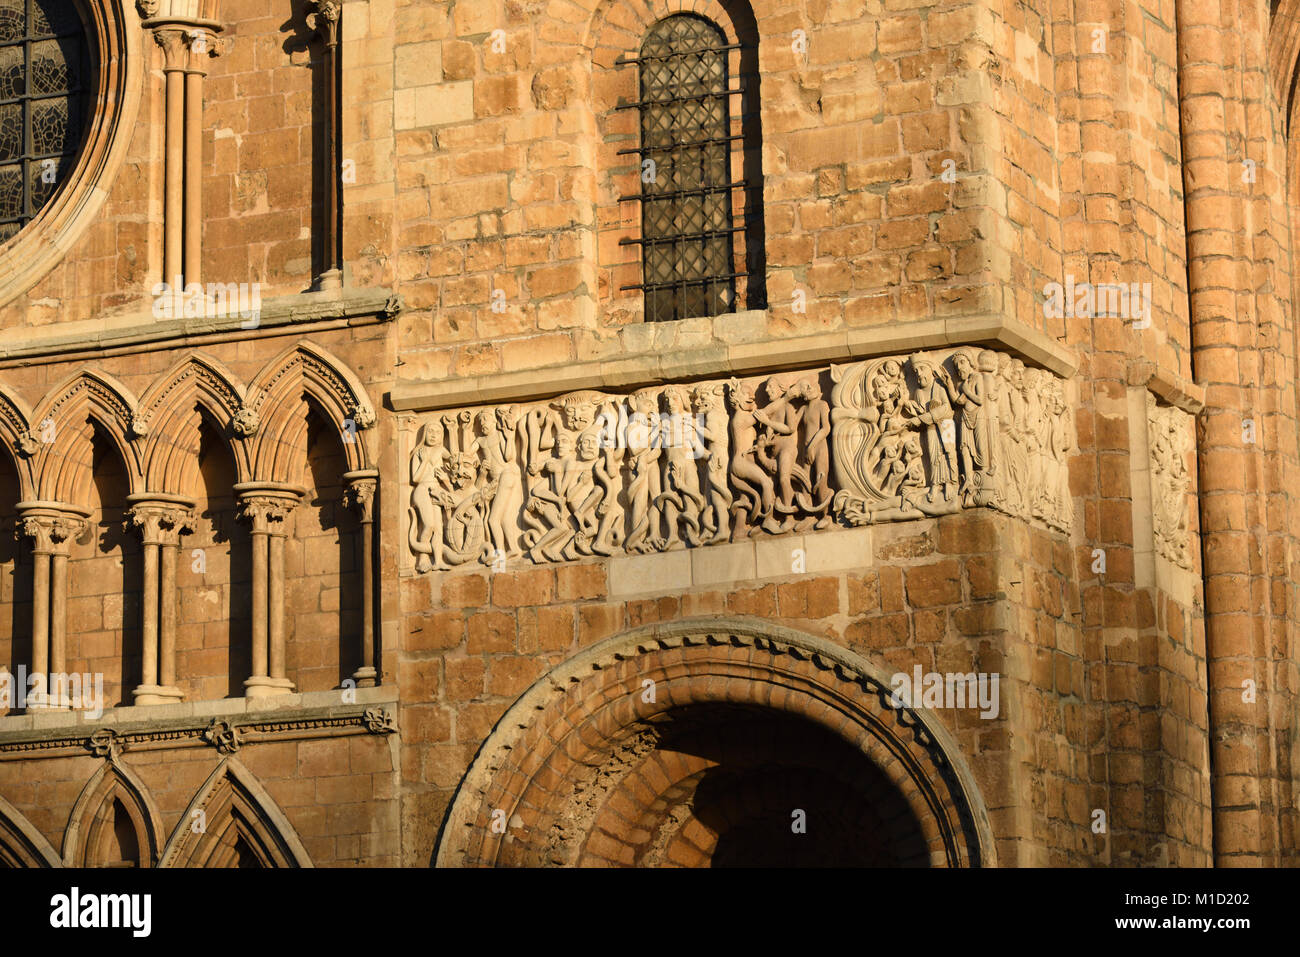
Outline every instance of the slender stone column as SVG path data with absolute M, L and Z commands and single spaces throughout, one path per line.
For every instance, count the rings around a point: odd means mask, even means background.
M 153 35 L 164 52 L 165 96 L 165 118 L 164 159 L 165 176 L 164 227 L 164 281 L 170 284 L 174 293 L 184 287 L 182 255 L 183 244 L 182 235 L 184 188 L 184 109 L 183 94 L 185 55 L 184 32 L 178 29 L 159 29 Z
M 201 284 L 202 174 L 202 95 L 205 70 L 201 69 L 210 46 L 209 35 L 204 29 L 186 32 L 188 53 L 184 84 L 185 104 L 184 138 L 185 158 L 184 222 L 184 275 L 186 284 Z
M 269 674 L 272 679 L 285 680 L 284 595 L 284 547 L 285 533 L 281 523 L 277 523 L 268 534 L 269 555 L 267 588 L 268 596 Z
M 323 70 L 325 74 L 324 135 L 326 146 L 326 176 L 324 203 L 324 234 L 322 238 L 323 261 L 321 274 L 317 279 L 317 289 L 322 290 L 340 289 L 342 285 L 341 223 L 341 170 L 339 154 L 339 102 L 338 51 L 342 6 L 337 0 L 308 0 L 308 6 L 315 9 L 307 15 L 307 23 L 320 34 L 324 44 Z
M 164 251 L 163 278 L 176 295 L 188 285 L 201 282 L 202 77 L 204 57 L 217 55 L 221 47 L 215 35 L 223 29 L 219 23 L 198 19 L 154 18 L 143 22 L 164 52 L 165 97 L 164 156 Z
M 166 543 L 161 546 L 160 620 L 159 685 L 168 688 L 175 686 L 176 608 L 176 566 L 179 543 L 178 539 L 175 543 Z
M 245 682 L 246 696 L 252 698 L 293 692 L 293 684 L 285 675 L 284 601 L 283 597 L 285 521 L 305 493 L 303 488 L 275 483 L 239 483 L 233 487 L 239 498 L 242 516 L 252 523 L 252 674 Z
M 145 540 L 143 551 L 142 630 L 142 688 L 148 688 L 157 685 L 157 667 L 158 647 L 157 640 L 158 618 L 158 542 Z
M 68 709 L 73 704 L 67 698 L 63 677 L 66 672 L 67 561 L 69 542 L 85 529 L 88 511 L 53 502 L 18 502 L 19 534 L 33 539 L 34 568 L 32 603 L 32 675 L 43 676 L 26 701 L 28 708 Z
M 40 688 L 34 688 L 29 698 L 29 706 L 33 707 L 46 705 L 45 693 L 49 671 L 49 643 L 50 556 L 49 545 L 43 546 L 38 536 L 34 552 L 32 611 L 32 676 L 41 675 Z
M 361 579 L 362 603 L 361 664 L 353 676 L 358 687 L 370 687 L 377 684 L 377 676 L 374 635 L 375 606 L 374 599 L 373 528 L 375 492 L 377 488 L 378 472 L 372 468 L 344 473 L 343 479 L 346 484 L 345 501 L 356 510 L 360 521 L 362 534 Z
M 175 554 L 181 535 L 192 531 L 194 519 L 192 500 L 160 493 L 143 493 L 130 496 L 131 510 L 126 526 L 140 529 L 143 545 L 142 619 L 141 637 L 142 661 L 142 684 L 132 692 L 136 705 L 166 704 L 182 700 L 183 694 L 175 685 Z

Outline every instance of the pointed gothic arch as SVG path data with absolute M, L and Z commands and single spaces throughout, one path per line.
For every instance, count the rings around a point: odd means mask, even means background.
M 4 798 L 0 796 L 0 867 L 43 867 L 52 868 L 62 866 L 62 860 L 48 841 L 31 823 L 26 817 Z
M 112 856 L 112 846 L 124 833 L 135 846 L 137 866 L 144 868 L 156 866 L 160 855 L 162 835 L 161 817 L 149 789 L 133 770 L 116 755 L 104 762 L 86 784 L 71 812 L 63 843 L 63 862 L 68 867 L 89 867 L 118 863 Z
M 255 776 L 234 757 L 228 757 L 213 771 L 186 808 L 161 855 L 159 867 L 198 867 L 225 868 L 250 863 L 263 867 L 313 867 L 309 855 L 289 820 Z M 204 823 L 200 829 L 193 825 L 199 819 Z
M 290 482 L 295 472 L 301 468 L 305 453 L 307 403 L 314 405 L 335 432 L 343 446 L 349 472 L 370 467 L 370 456 L 362 433 L 376 422 L 376 414 L 363 385 L 345 365 L 325 350 L 309 342 L 300 342 L 265 367 L 249 386 L 250 407 L 256 415 L 258 426 L 253 453 L 253 473 L 257 481 Z
M 32 455 L 37 449 L 37 438 L 31 434 L 32 425 L 31 410 L 18 395 L 0 385 L 0 442 L 4 447 L 18 476 L 21 500 L 31 499 L 34 493 Z
M 133 394 L 114 378 L 106 374 L 83 368 L 46 395 L 34 412 L 34 419 L 44 438 L 36 452 L 35 475 L 35 493 L 40 500 L 73 503 L 84 501 L 90 493 L 94 431 L 97 424 L 117 452 L 124 466 L 131 492 L 143 491 L 140 450 L 133 438 L 133 422 L 138 404 Z
M 143 434 L 142 470 L 145 487 L 150 491 L 188 495 L 198 484 L 200 433 L 201 421 L 205 416 L 225 442 L 235 462 L 240 481 L 247 481 L 252 473 L 247 443 L 239 440 L 234 423 L 245 405 L 246 391 L 242 383 L 219 361 L 199 353 L 189 353 L 141 397 L 134 430 Z

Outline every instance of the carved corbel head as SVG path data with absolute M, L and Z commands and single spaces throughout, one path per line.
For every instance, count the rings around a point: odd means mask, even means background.
M 338 31 L 342 8 L 338 0 L 308 0 L 308 9 L 306 20 L 308 26 L 320 34 L 328 46 L 335 46 L 338 41 Z

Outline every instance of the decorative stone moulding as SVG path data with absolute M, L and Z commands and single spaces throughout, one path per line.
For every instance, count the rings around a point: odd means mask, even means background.
M 132 722 L 116 728 L 90 724 L 0 732 L 0 761 L 33 757 L 75 757 L 88 753 L 105 759 L 129 752 L 210 747 L 223 754 L 231 754 L 248 745 L 263 742 L 370 734 L 381 735 L 399 733 L 393 704 L 361 704 L 356 705 L 284 709 L 272 712 L 245 713 L 221 717 L 183 716 Z
M 1191 483 L 1191 474 L 1187 466 L 1187 454 L 1192 447 L 1192 416 L 1178 408 L 1158 405 L 1155 397 L 1148 392 L 1146 396 L 1151 472 L 1153 525 L 1156 553 L 1176 565 L 1189 569 L 1193 568 L 1187 501 Z
M 451 410 L 421 420 L 409 455 L 407 543 L 419 573 L 479 561 L 489 564 L 522 559 L 541 564 L 592 556 L 647 553 L 819 529 L 946 514 L 973 507 L 991 507 L 1065 532 L 1072 527 L 1067 460 L 1076 442 L 1063 380 L 995 350 L 963 347 L 766 375 L 649 387 L 625 396 L 587 389 L 544 401 Z

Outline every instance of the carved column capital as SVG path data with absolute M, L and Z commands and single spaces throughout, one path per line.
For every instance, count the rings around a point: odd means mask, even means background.
M 344 496 L 344 504 L 349 507 L 355 509 L 361 522 L 366 523 L 373 521 L 373 508 L 378 479 L 378 470 L 368 469 L 344 473 L 343 478 L 345 483 Z
M 133 503 L 123 526 L 128 530 L 134 528 L 140 530 L 144 544 L 175 545 L 179 543 L 180 536 L 194 532 L 196 517 L 192 503 L 170 497 L 158 498 L 146 496 L 131 496 L 129 500 Z
M 184 31 L 188 55 L 186 71 L 206 76 L 207 70 L 207 60 L 223 54 L 228 49 L 229 41 L 219 37 L 209 28 L 200 26 Z
M 307 491 L 299 487 L 275 483 L 240 483 L 233 487 L 239 498 L 240 517 L 251 522 L 254 534 L 286 535 L 285 521 Z
M 172 72 L 183 71 L 187 64 L 188 43 L 186 37 L 186 31 L 178 27 L 154 29 L 153 35 L 155 42 L 162 48 L 164 55 L 164 72 Z
M 206 74 L 206 59 L 224 53 L 229 42 L 220 39 L 218 35 L 224 28 L 219 22 L 200 19 L 177 19 L 167 18 L 145 19 L 144 27 L 151 30 L 155 41 L 164 51 L 164 72 L 174 71 Z
M 85 510 L 53 503 L 18 503 L 19 516 L 17 526 L 18 535 L 33 538 L 34 550 L 38 553 L 67 555 L 69 541 L 75 539 L 86 529 L 89 513 Z

